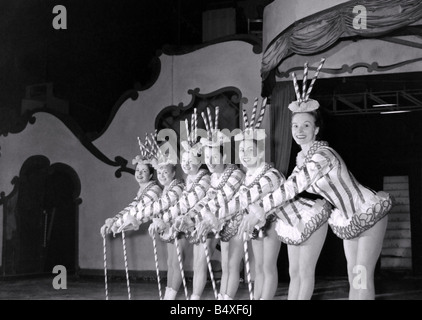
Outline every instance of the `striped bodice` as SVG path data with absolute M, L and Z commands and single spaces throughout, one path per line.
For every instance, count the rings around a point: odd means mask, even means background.
M 177 216 L 186 214 L 190 210 L 203 198 L 204 198 L 209 188 L 210 184 L 210 173 L 206 170 L 200 169 L 193 179 L 187 179 L 185 187 L 179 200 L 175 205 L 170 208 L 171 213 L 173 220 Z
M 115 216 L 113 220 L 118 220 L 122 218 L 125 214 L 129 214 L 135 216 L 138 210 L 137 209 L 138 205 L 143 207 L 156 200 L 161 196 L 162 192 L 161 188 L 156 181 L 152 180 L 141 190 L 139 190 L 137 195 L 131 204 L 124 209 Z
M 255 202 L 259 200 L 266 195 L 276 190 L 285 179 L 283 175 L 279 171 L 268 164 L 265 164 L 254 180 L 248 183 L 244 179 L 244 181 L 235 197 L 228 203 L 227 213 L 228 217 L 233 215 L 240 210 L 247 207 L 246 203 L 251 203 Z
M 181 196 L 185 186 L 183 181 L 176 179 L 174 179 L 168 186 L 164 188 L 161 197 L 158 199 L 149 203 L 143 207 L 139 206 L 138 207 L 137 219 L 139 220 L 144 219 L 161 218 L 162 214 L 166 211 L 172 206 L 177 203 Z
M 228 203 L 237 192 L 243 181 L 244 177 L 244 173 L 235 165 L 227 165 L 222 175 L 218 178 L 216 174 L 211 174 L 211 185 L 205 197 L 201 201 L 196 204 L 189 214 L 193 217 L 202 215 L 200 213 L 203 208 L 219 216 L 224 215 Z
M 305 191 L 322 196 L 341 212 L 346 218 L 350 215 L 360 210 L 361 206 L 371 197 L 375 194 L 373 191 L 361 185 L 353 176 L 338 153 L 327 145 L 322 145 L 307 159 L 301 167 L 296 166 L 289 178 L 274 192 L 264 197 L 263 204 L 266 212 L 288 200 L 292 199 L 297 195 L 303 191 Z

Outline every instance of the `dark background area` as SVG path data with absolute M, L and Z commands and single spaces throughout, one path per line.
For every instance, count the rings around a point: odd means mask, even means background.
M 52 82 L 54 86 L 54 96 L 69 102 L 69 114 L 81 127 L 84 132 L 95 134 L 101 131 L 109 117 L 110 111 L 122 95 L 128 90 L 141 88 L 148 84 L 152 76 L 152 60 L 166 44 L 177 47 L 197 45 L 202 43 L 202 11 L 230 7 L 236 8 L 237 33 L 247 33 L 247 17 L 256 18 L 262 15 L 264 5 L 272 1 L 255 0 L 241 1 L 201 0 L 156 0 L 152 1 L 130 0 L 0 0 L 0 112 L 6 117 L 13 118 L 20 114 L 21 101 L 25 94 L 26 86 L 35 84 Z M 63 5 L 67 12 L 67 29 L 55 30 L 51 24 L 56 15 L 52 9 L 57 5 Z

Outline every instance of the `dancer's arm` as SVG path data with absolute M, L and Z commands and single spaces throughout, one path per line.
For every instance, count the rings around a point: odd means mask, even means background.
M 136 219 L 140 222 L 146 222 L 154 218 L 161 218 L 164 212 L 165 212 L 171 207 L 175 205 L 179 200 L 182 194 L 184 187 L 184 183 L 181 181 L 174 185 L 174 186 L 158 199 L 149 203 L 145 206 L 138 206 L 138 211 L 136 215 Z
M 312 157 L 301 169 L 296 169 L 294 173 L 289 177 L 285 183 L 284 183 L 272 193 L 264 197 L 261 205 L 264 209 L 265 212 L 268 212 L 284 203 L 285 201 L 293 199 L 295 196 L 311 187 L 316 181 L 330 172 L 338 163 L 338 159 L 328 150 L 318 150 Z
M 217 209 L 217 210 L 207 206 L 206 210 L 210 211 L 211 213 L 218 214 L 218 216 L 224 220 L 228 220 L 238 212 L 244 208 L 241 203 L 241 199 L 254 199 L 255 201 L 259 200 L 264 196 L 269 193 L 275 190 L 284 180 L 284 176 L 279 173 L 276 169 L 272 168 L 266 172 L 264 176 L 262 176 L 256 184 L 250 188 L 245 187 L 247 186 L 242 186 L 233 198 L 223 207 Z
M 200 201 L 205 197 L 210 187 L 210 181 L 211 179 L 209 174 L 204 174 L 200 180 L 196 182 L 192 190 L 189 192 L 184 193 L 184 194 L 180 200 L 178 205 L 179 215 L 184 215 L 196 205 Z
M 201 212 L 204 207 L 207 207 L 207 210 L 211 212 L 217 212 L 219 208 L 224 208 L 228 202 L 232 199 L 239 189 L 244 178 L 244 173 L 239 169 L 235 169 L 231 174 L 224 185 L 220 189 L 210 188 L 208 191 L 206 196 L 191 209 L 189 213 L 192 217 L 197 216 L 201 216 Z
M 113 222 L 112 229 L 114 233 L 121 232 L 122 226 L 132 224 L 132 222 L 135 222 L 137 211 L 137 206 L 132 206 L 128 210 L 124 210 L 120 212 L 113 218 Z M 158 184 L 154 183 L 154 185 L 150 186 L 138 201 L 138 203 L 148 204 L 149 203 L 156 200 L 161 196 L 162 190 Z

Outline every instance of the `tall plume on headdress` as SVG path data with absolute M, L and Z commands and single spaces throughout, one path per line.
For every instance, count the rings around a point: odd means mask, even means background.
M 197 110 L 198 109 L 194 108 L 194 113 L 192 113 L 191 117 L 190 126 L 190 130 L 189 127 L 189 122 L 187 117 L 185 120 L 185 124 L 187 139 L 188 144 L 191 146 L 192 146 L 196 143 L 197 137 Z
M 297 100 L 290 103 L 289 108 L 292 112 L 306 112 L 318 109 L 320 104 L 315 100 L 309 99 L 311 93 L 314 85 L 318 77 L 320 71 L 325 61 L 325 58 L 322 58 L 314 76 L 308 88 L 307 86 L 308 76 L 308 62 L 305 62 L 304 67 L 304 73 L 302 87 L 302 94 L 300 91 L 295 72 L 292 73 L 293 83 L 296 95 Z
M 187 151 L 193 151 L 199 153 L 200 151 L 200 144 L 197 143 L 197 137 L 198 139 L 197 130 L 197 108 L 194 108 L 194 112 L 191 116 L 190 130 L 189 127 L 189 122 L 187 118 L 185 120 L 185 125 L 187 137 L 187 140 L 181 142 L 182 147 Z
M 166 148 L 167 146 L 167 150 L 163 152 L 162 147 L 163 146 L 160 147 L 158 143 L 157 137 L 158 135 L 156 130 L 154 133 L 151 133 L 149 138 L 147 139 L 149 143 L 152 147 L 151 146 L 153 156 L 150 163 L 151 163 L 156 170 L 159 166 L 171 164 L 176 164 L 177 162 L 177 157 L 173 147 L 168 143 L 167 142 Z
M 259 129 L 261 125 L 263 118 L 265 114 L 267 103 L 267 97 L 265 97 L 262 102 L 259 115 L 257 119 L 256 118 L 257 109 L 258 103 L 258 98 L 255 98 L 251 117 L 249 123 L 249 119 L 247 113 L 245 109 L 241 110 L 243 111 L 243 115 L 244 123 L 245 130 L 251 128 L 255 129 Z
M 201 144 L 204 146 L 219 146 L 226 142 L 230 141 L 230 138 L 220 131 L 218 127 L 219 115 L 219 106 L 215 106 L 215 113 L 213 121 L 212 113 L 210 107 L 207 107 L 206 112 L 201 112 L 201 116 L 202 116 L 207 134 L 207 138 L 201 138 Z
M 155 156 L 155 155 L 151 141 L 149 140 L 148 133 L 146 133 L 144 142 L 143 144 L 138 136 L 137 138 L 141 154 L 136 156 L 132 161 L 132 164 L 142 163 L 147 164 L 145 163 L 150 163 L 151 161 Z
M 266 111 L 267 105 L 267 97 L 265 97 L 262 101 L 260 108 L 260 112 L 257 118 L 258 104 L 258 98 L 255 98 L 251 116 L 250 120 L 245 109 L 242 110 L 243 114 L 244 129 L 243 132 L 235 136 L 235 140 L 240 140 L 244 139 L 245 133 L 250 132 L 254 130 L 259 129 L 261 125 Z

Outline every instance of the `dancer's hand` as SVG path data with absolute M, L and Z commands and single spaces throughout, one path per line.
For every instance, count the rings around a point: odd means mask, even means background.
M 203 215 L 203 220 L 207 222 L 212 230 L 215 232 L 219 231 L 221 228 L 221 223 L 217 217 L 215 215 L 208 211 L 205 211 Z
M 134 230 L 136 230 L 135 231 L 139 229 L 139 225 L 141 224 L 135 217 L 131 215 L 127 215 L 124 220 L 123 224 L 118 228 L 117 233 L 119 233 L 123 231 Z
M 246 231 L 247 234 L 253 233 L 252 232 L 255 226 L 259 223 L 259 219 L 253 214 L 244 214 L 243 217 L 242 221 L 239 226 L 238 233 L 239 237 L 243 239 L 243 235 Z
M 206 239 L 208 235 L 211 231 L 212 230 L 212 226 L 209 221 L 204 220 L 200 222 L 196 227 L 198 234 L 199 238 L 202 239 Z
M 185 232 L 190 229 L 194 227 L 194 224 L 190 217 L 186 216 L 178 216 L 175 220 L 174 226 L 175 230 L 179 231 L 180 232 Z
M 119 221 L 115 221 L 111 227 L 110 228 L 111 233 L 112 231 L 114 238 L 116 234 L 116 232 L 117 234 L 120 227 L 120 225 L 121 225 Z
M 153 237 L 153 234 L 162 232 L 166 229 L 166 225 L 164 221 L 161 219 L 157 218 L 153 218 L 153 222 L 150 225 L 148 229 L 150 236 Z
M 262 206 L 257 203 L 252 203 L 254 204 L 250 204 L 248 207 L 249 214 L 251 214 L 255 216 L 261 223 L 265 223 L 266 218 L 265 216 L 265 212 Z
M 111 232 L 111 226 L 113 225 L 114 221 L 112 218 L 108 218 L 107 220 L 106 218 L 105 224 L 101 227 L 100 232 L 102 236 L 103 237 L 104 237 Z

